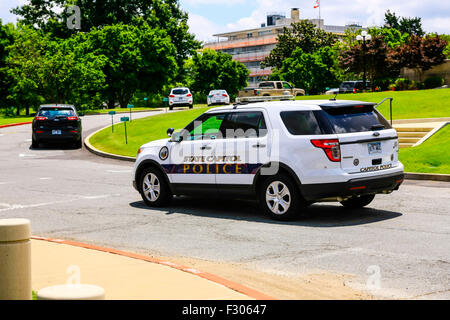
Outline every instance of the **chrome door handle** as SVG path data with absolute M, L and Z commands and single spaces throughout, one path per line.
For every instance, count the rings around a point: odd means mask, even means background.
M 267 146 L 264 144 L 257 144 L 252 146 L 254 148 L 264 148 Z
M 203 146 L 202 145 L 201 150 L 210 150 L 213 149 L 209 146 Z

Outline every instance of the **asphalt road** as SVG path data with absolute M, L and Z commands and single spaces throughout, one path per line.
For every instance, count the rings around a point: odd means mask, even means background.
M 261 270 L 289 276 L 322 270 L 357 275 L 351 286 L 370 291 L 378 296 L 399 298 L 450 299 L 450 183 L 440 182 L 406 181 L 400 190 L 390 195 L 379 195 L 367 209 L 346 212 L 340 205 L 328 204 L 313 205 L 307 212 L 308 216 L 291 222 L 275 222 L 262 215 L 252 201 L 176 198 L 170 207 L 156 210 L 145 207 L 139 195 L 131 186 L 131 163 L 101 158 L 91 154 L 86 149 L 76 150 L 55 145 L 45 146 L 39 149 L 31 149 L 31 125 L 0 129 L 0 218 L 24 217 L 31 220 L 33 235 L 77 240 L 115 248 L 162 256 L 182 256 L 221 262 L 236 262 L 250 265 Z M 110 123 L 110 116 L 85 116 L 83 120 L 84 135 Z

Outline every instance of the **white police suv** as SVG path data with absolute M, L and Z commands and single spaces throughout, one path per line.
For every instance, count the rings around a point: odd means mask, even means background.
M 139 149 L 133 175 L 133 184 L 148 206 L 166 206 L 173 195 L 230 196 L 237 198 L 256 198 L 265 212 L 273 218 L 282 220 L 291 218 L 304 207 L 315 202 L 336 201 L 349 208 L 358 208 L 368 205 L 377 194 L 387 194 L 398 189 L 404 178 L 403 167 L 398 158 L 399 147 L 397 133 L 377 110 L 374 103 L 337 100 L 283 101 L 240 104 L 210 109 L 180 131 L 168 130 L 170 138 L 147 143 Z

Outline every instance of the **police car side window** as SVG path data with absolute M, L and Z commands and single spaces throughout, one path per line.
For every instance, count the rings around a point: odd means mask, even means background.
M 217 139 L 222 138 L 220 128 L 224 119 L 226 115 L 225 113 L 218 113 L 216 114 L 204 114 L 189 124 L 185 129 L 189 134 L 189 140 L 210 139 Z
M 284 124 L 290 133 L 294 135 L 318 135 L 323 133 L 315 116 L 312 111 L 287 111 L 280 113 L 282 120 Z
M 245 138 L 261 136 L 265 136 L 267 133 L 265 120 L 262 112 L 257 111 L 255 112 L 236 112 L 230 114 L 228 123 L 227 128 L 221 128 L 222 132 L 225 132 L 225 136 L 228 138 Z M 229 130 L 235 130 L 232 132 Z

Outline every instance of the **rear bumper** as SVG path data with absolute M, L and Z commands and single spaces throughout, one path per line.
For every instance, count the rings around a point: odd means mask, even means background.
M 397 190 L 403 181 L 404 177 L 404 172 L 398 173 L 399 172 L 390 174 L 372 177 L 353 179 L 346 182 L 340 183 L 311 184 L 301 185 L 301 191 L 304 198 L 309 201 L 327 198 L 338 197 L 346 197 L 358 195 L 382 193 Z
M 54 135 L 48 132 L 40 133 L 38 133 L 34 132 L 33 135 L 35 140 L 40 141 L 62 141 L 69 140 L 76 141 L 81 139 L 81 133 L 79 132 L 75 133 L 69 132 L 64 132 L 64 131 L 59 135 Z

